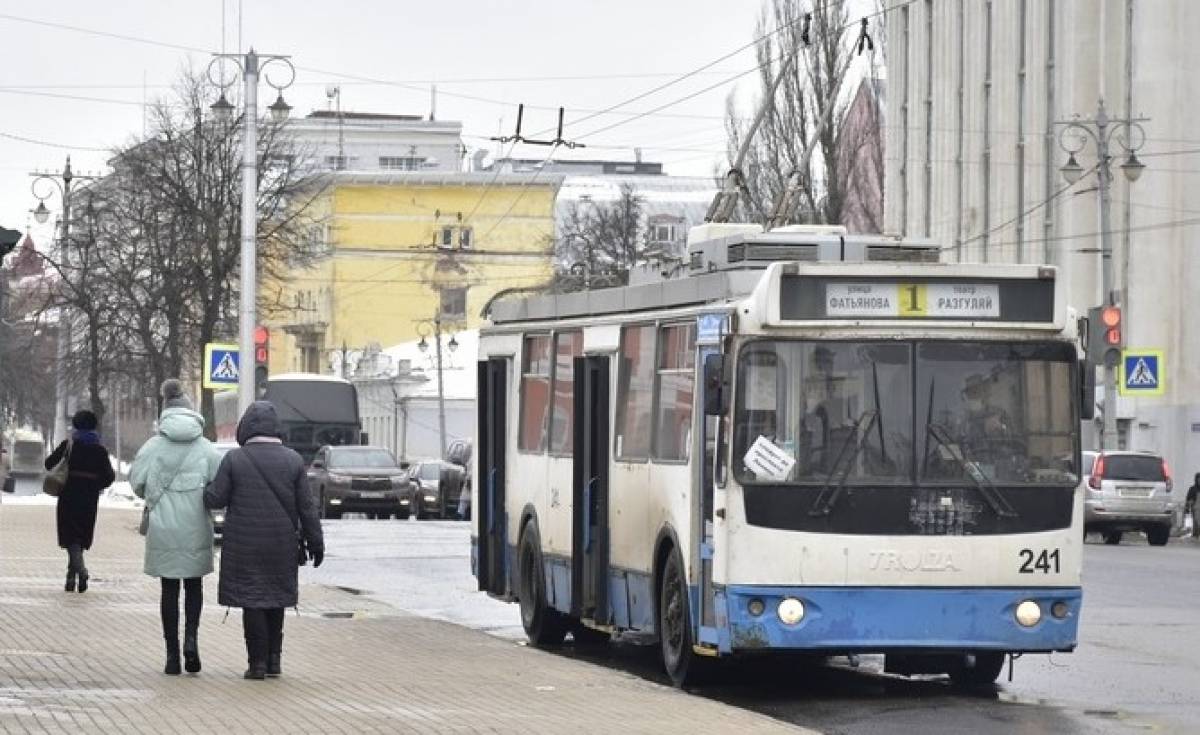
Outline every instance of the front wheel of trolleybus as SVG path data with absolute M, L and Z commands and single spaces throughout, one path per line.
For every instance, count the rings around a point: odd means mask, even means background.
M 688 591 L 683 572 L 683 564 L 677 552 L 672 551 L 665 562 L 661 577 L 658 605 L 658 626 L 663 668 L 677 687 L 703 682 L 713 662 L 701 658 L 694 652 Z

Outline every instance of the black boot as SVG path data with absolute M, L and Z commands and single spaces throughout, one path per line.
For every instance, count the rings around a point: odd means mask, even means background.
M 270 642 L 267 658 L 266 667 L 266 675 L 269 677 L 280 677 L 282 673 L 281 666 L 282 633 L 273 638 Z
M 83 568 L 79 571 L 78 578 L 78 592 L 82 593 L 86 592 L 88 588 L 89 574 L 87 568 Z
M 198 651 L 198 635 L 196 629 L 189 629 L 185 631 L 183 647 L 183 653 L 185 670 L 189 673 L 197 673 L 201 671 L 201 662 Z
M 168 675 L 179 675 L 181 672 L 179 642 L 177 638 L 165 638 L 167 655 L 164 673 Z
M 68 559 L 68 565 L 66 579 L 64 589 L 67 593 L 76 591 L 76 582 L 77 576 L 82 565 L 81 558 L 81 548 L 77 545 L 72 544 L 67 547 Z
M 243 621 L 244 637 L 247 651 L 248 667 L 243 678 L 261 680 L 266 678 L 266 663 L 268 648 L 269 627 L 265 609 L 249 608 L 243 608 Z
M 67 592 L 74 592 L 76 588 L 76 572 L 72 569 L 68 567 L 64 589 Z
M 284 609 L 274 609 L 267 612 L 268 647 L 267 652 L 267 677 L 278 677 L 282 675 L 281 667 L 282 633 L 284 618 Z

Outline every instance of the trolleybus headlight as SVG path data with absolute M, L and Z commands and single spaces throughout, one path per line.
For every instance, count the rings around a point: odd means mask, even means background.
M 1056 619 L 1063 619 L 1067 617 L 1069 613 L 1069 607 L 1067 603 L 1063 601 L 1057 601 L 1052 605 L 1051 612 Z
M 780 620 L 787 625 L 794 625 L 800 622 L 803 618 L 805 614 L 805 606 L 799 599 L 788 597 L 782 600 L 778 606 L 777 613 Z
M 1020 603 L 1016 608 L 1015 613 L 1015 617 L 1018 623 L 1025 627 L 1032 627 L 1036 625 L 1041 621 L 1042 613 L 1040 606 L 1035 601 L 1027 600 Z
M 751 615 L 756 617 L 762 615 L 765 610 L 765 603 L 760 599 L 755 598 L 749 601 L 748 606 L 748 610 Z

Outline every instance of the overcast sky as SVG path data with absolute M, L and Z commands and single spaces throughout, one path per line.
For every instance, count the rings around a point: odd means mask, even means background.
M 580 138 L 592 147 L 560 155 L 632 159 L 634 146 L 642 148 L 645 160 L 663 161 L 672 174 L 709 175 L 725 147 L 722 123 L 726 96 L 735 87 L 747 94 L 756 85 L 753 73 L 727 84 L 720 83 L 755 67 L 751 50 L 744 51 L 683 82 L 619 108 L 624 113 L 651 110 L 714 85 L 715 89 L 631 123 L 628 115 L 603 115 L 571 126 L 571 121 L 629 99 L 730 53 L 753 40 L 761 0 L 440 0 L 435 2 L 267 0 L 64 0 L 42 4 L 0 0 L 0 38 L 4 39 L 4 61 L 0 69 L 0 215 L 1 225 L 23 229 L 32 221 L 31 169 L 59 169 L 68 153 L 77 172 L 102 170 L 106 150 L 143 131 L 143 99 L 164 95 L 182 69 L 207 67 L 210 51 L 222 50 L 222 10 L 225 14 L 224 49 L 239 49 L 239 4 L 242 48 L 291 55 L 297 67 L 296 84 L 284 94 L 298 116 L 327 106 L 326 86 L 341 84 L 343 110 L 429 115 L 431 82 L 438 83 L 437 119 L 463 121 L 467 147 L 495 146 L 484 139 L 514 126 L 517 104 L 568 107 L 566 139 Z M 554 109 L 527 109 L 524 133 L 529 134 L 554 125 Z M 546 148 L 518 147 L 513 155 L 543 158 Z M 50 229 L 33 225 L 34 238 L 44 245 Z M 196 49 L 192 51 L 149 44 L 134 39 Z M 271 101 L 270 91 L 262 85 L 259 97 Z M 352 77 L 391 82 L 375 85 Z M 58 211 L 57 194 L 47 205 Z

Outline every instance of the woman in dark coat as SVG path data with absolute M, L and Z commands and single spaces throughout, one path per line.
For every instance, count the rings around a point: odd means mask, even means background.
M 297 606 L 298 594 L 296 523 L 300 525 L 315 567 L 322 563 L 324 550 L 323 537 L 317 512 L 308 484 L 306 468 L 300 455 L 281 444 L 279 421 L 273 404 L 258 400 L 249 407 L 237 426 L 237 439 L 241 447 L 226 454 L 204 495 L 205 503 L 210 509 L 226 508 L 218 594 L 220 605 L 243 608 L 243 625 L 249 666 L 243 678 L 262 679 L 281 675 L 282 628 L 285 608 Z
M 63 441 L 45 461 L 45 467 L 48 471 L 57 465 L 69 448 L 68 473 L 66 483 L 57 500 L 56 515 L 58 545 L 68 551 L 68 564 L 65 587 L 66 592 L 85 592 L 88 588 L 89 573 L 85 565 L 83 552 L 92 546 L 99 498 L 102 491 L 113 483 L 115 475 L 107 449 L 100 444 L 97 417 L 91 411 L 81 410 L 72 419 L 73 430 L 71 438 Z

